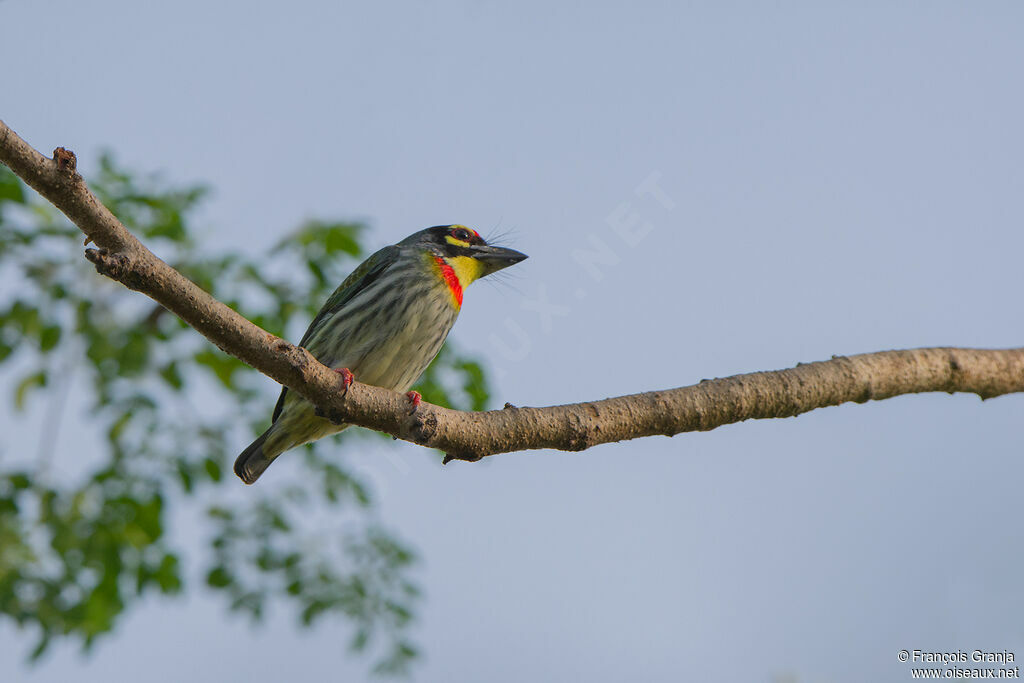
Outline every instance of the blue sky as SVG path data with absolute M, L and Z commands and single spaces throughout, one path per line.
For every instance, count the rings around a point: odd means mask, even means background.
M 8 0 L 0 3 L 1 117 L 39 150 L 69 146 L 86 165 L 105 147 L 134 169 L 162 169 L 171 180 L 210 182 L 216 194 L 203 218 L 211 244 L 263 251 L 307 216 L 369 220 L 375 248 L 429 225 L 461 221 L 485 233 L 511 229 L 510 245 L 531 255 L 506 286 L 473 285 L 451 339 L 484 355 L 497 379 L 496 403 L 546 405 L 688 384 L 714 377 L 867 351 L 933 345 L 1018 347 L 1024 338 L 1020 304 L 1024 170 L 1023 7 L 1016 3 L 358 3 L 89 2 Z M 794 419 L 744 423 L 709 432 L 602 446 L 583 453 L 522 453 L 445 467 L 409 444 L 350 462 L 375 484 L 382 520 L 417 545 L 427 599 L 416 635 L 427 653 L 417 680 L 764 681 L 794 673 L 804 682 L 906 681 L 898 650 L 1024 650 L 1020 430 L 1024 398 L 927 395 L 822 410 Z M 284 610 L 261 629 L 225 615 L 220 600 L 199 593 L 187 601 L 153 601 L 131 614 L 88 660 L 67 646 L 34 670 L 18 665 L 29 640 L 0 624 L 5 681 L 360 679 L 367 663 L 343 658 L 345 630 L 297 631 Z M 603 246 L 617 254 L 594 275 L 574 252 Z M 624 239 L 614 224 L 635 219 L 637 239 Z M 664 194 L 636 191 L 647 180 Z

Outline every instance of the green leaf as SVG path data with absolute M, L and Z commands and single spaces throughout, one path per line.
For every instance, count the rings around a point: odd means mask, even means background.
M 162 367 L 159 371 L 160 377 L 171 387 L 176 390 L 181 390 L 184 384 L 177 361 L 171 361 Z
M 175 471 L 178 477 L 179 483 L 186 494 L 192 494 L 194 487 L 194 481 L 189 463 L 184 458 L 177 458 L 175 461 Z
M 47 352 L 57 346 L 62 334 L 62 330 L 60 326 L 56 325 L 48 325 L 43 327 L 40 333 L 39 339 L 40 351 Z
M 111 442 L 115 442 L 119 440 L 125 430 L 129 425 L 132 418 L 131 413 L 126 412 L 121 414 L 111 426 L 108 431 L 108 438 Z
M 163 530 L 162 518 L 163 512 L 163 500 L 161 496 L 155 496 L 143 505 L 136 505 L 136 510 L 135 523 L 141 531 L 145 534 L 147 541 L 151 542 L 161 537 Z
M 29 656 L 31 661 L 37 661 L 46 651 L 50 644 L 50 635 L 49 631 L 44 631 L 43 635 L 35 647 L 31 652 Z
M 330 605 L 326 602 L 321 600 L 313 600 L 305 606 L 300 615 L 301 623 L 305 626 L 309 626 L 320 616 L 329 609 Z
M 296 246 L 309 247 L 315 247 L 326 255 L 333 255 L 339 253 L 344 253 L 354 257 L 362 255 L 362 249 L 358 239 L 365 226 L 359 224 L 338 222 L 334 223 L 314 220 L 306 223 L 292 235 L 277 245 L 277 249 Z
M 24 186 L 18 177 L 9 169 L 5 166 L 0 166 L 0 205 L 4 201 L 21 204 L 25 204 L 25 199 Z
M 216 588 L 223 588 L 233 583 L 233 579 L 224 567 L 218 566 L 211 570 L 206 577 L 206 583 L 210 586 Z
M 29 476 L 30 475 L 20 472 L 9 474 L 7 478 L 11 486 L 16 490 L 24 490 L 28 489 L 33 485 Z
M 207 514 L 210 518 L 226 521 L 230 521 L 234 518 L 234 514 L 230 509 L 218 506 L 213 506 L 208 509 Z
M 19 411 L 24 410 L 28 395 L 32 390 L 46 386 L 48 378 L 45 371 L 41 370 L 23 377 L 16 387 L 14 400 L 15 408 Z
M 212 458 L 206 458 L 204 461 L 204 467 L 207 474 L 212 481 L 217 482 L 221 481 L 222 473 L 221 465 L 217 461 Z
M 195 362 L 211 371 L 224 387 L 230 389 L 234 389 L 234 376 L 237 371 L 243 369 L 244 365 L 236 359 L 221 352 L 205 349 L 193 355 Z
M 481 411 L 486 409 L 490 393 L 482 366 L 477 362 L 468 360 L 456 363 L 455 367 L 464 374 L 462 389 L 470 399 L 470 409 L 474 411 Z
M 182 584 L 180 573 L 179 561 L 176 556 L 169 554 L 165 554 L 154 575 L 154 577 L 162 593 L 175 593 L 181 590 Z
M 361 248 L 355 237 L 358 227 L 348 224 L 329 224 L 323 227 L 324 232 L 323 237 L 325 251 L 328 256 L 341 252 L 357 258 L 361 253 Z

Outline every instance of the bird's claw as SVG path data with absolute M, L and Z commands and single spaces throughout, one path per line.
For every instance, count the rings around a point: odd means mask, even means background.
M 333 368 L 333 371 L 337 373 L 342 376 L 343 390 L 347 391 L 348 387 L 354 382 L 354 376 L 352 372 L 347 368 Z
M 422 401 L 422 395 L 417 391 L 410 391 L 405 394 L 406 397 L 412 405 L 412 407 L 410 411 L 410 415 L 415 413 Z

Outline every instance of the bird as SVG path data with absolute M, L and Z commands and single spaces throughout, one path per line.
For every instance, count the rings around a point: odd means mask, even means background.
M 427 227 L 392 245 L 382 248 L 359 265 L 332 294 L 310 324 L 299 344 L 324 364 L 341 374 L 346 389 L 356 377 L 364 383 L 407 393 L 440 350 L 461 309 L 464 291 L 472 282 L 526 259 L 527 255 L 512 249 L 488 244 L 477 231 L 460 224 Z M 317 440 L 346 428 L 317 415 L 314 405 L 285 386 L 272 413 L 271 426 L 237 457 L 233 471 L 247 484 L 253 484 L 279 455 L 290 449 Z M 415 409 L 422 399 L 417 391 L 406 394 Z

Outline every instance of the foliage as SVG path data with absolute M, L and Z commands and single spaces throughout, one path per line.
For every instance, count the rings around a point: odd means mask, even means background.
M 406 634 L 419 593 L 411 577 L 415 554 L 373 521 L 373 498 L 366 484 L 345 466 L 335 437 L 291 455 L 292 470 L 277 464 L 269 482 L 245 489 L 230 473 L 231 459 L 268 421 L 277 386 L 210 345 L 163 308 L 98 276 L 80 256 L 81 234 L 47 204 L 37 200 L 10 171 L 0 165 L 0 279 L 7 294 L 0 303 L 0 372 L 13 379 L 13 410 L 41 414 L 46 428 L 38 456 L 11 456 L 0 442 L 0 612 L 40 636 L 31 656 L 38 659 L 56 638 L 78 639 L 87 649 L 146 593 L 176 595 L 205 586 L 226 598 L 229 607 L 260 621 L 276 601 L 293 605 L 302 624 L 310 625 L 334 614 L 351 621 L 351 648 L 376 653 L 378 672 L 405 673 L 417 652 Z M 128 173 L 105 156 L 91 185 L 101 200 L 159 255 L 196 282 L 270 332 L 296 337 L 335 285 L 363 256 L 364 225 L 340 222 L 308 222 L 260 257 L 201 248 L 193 218 L 207 192 L 203 187 L 171 188 L 157 177 Z M 482 410 L 488 395 L 485 374 L 476 361 L 446 349 L 417 387 L 430 402 Z M 73 400 L 84 404 L 93 433 L 82 434 L 74 451 L 54 452 L 71 381 Z M 174 525 L 191 514 L 206 532 L 207 552 L 189 563 Z M 340 437 L 354 443 L 361 430 L 350 430 Z

